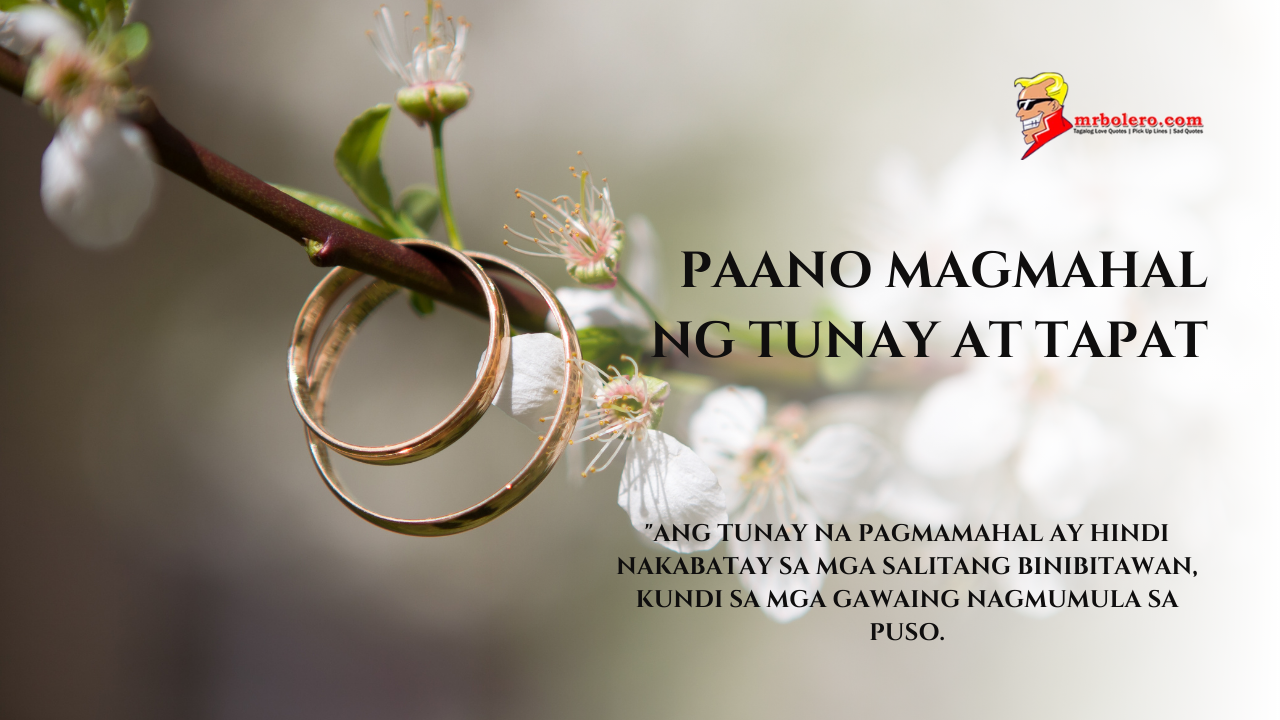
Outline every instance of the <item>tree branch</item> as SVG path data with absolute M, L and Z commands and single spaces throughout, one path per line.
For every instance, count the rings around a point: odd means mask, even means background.
M 24 88 L 27 71 L 27 67 L 18 56 L 0 47 L 0 85 L 5 89 L 21 96 Z
M 145 98 L 139 109 L 125 116 L 147 132 L 156 151 L 158 164 L 215 196 L 267 224 L 304 246 L 313 240 L 319 248 L 309 254 L 314 265 L 325 267 L 342 265 L 414 290 L 483 317 L 487 316 L 484 298 L 473 277 L 463 268 L 452 263 L 438 263 L 414 251 L 341 222 L 293 198 L 184 136 L 161 115 L 151 98 Z M 547 308 L 542 298 L 509 275 L 495 273 L 490 275 L 502 291 L 512 326 L 531 331 L 543 331 Z M 21 96 L 28 66 L 14 53 L 0 48 L 0 86 Z

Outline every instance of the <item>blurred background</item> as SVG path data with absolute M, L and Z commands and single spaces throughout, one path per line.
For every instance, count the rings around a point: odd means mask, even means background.
M 151 217 L 130 245 L 105 253 L 77 250 L 46 221 L 39 199 L 40 159 L 54 129 L 15 96 L 0 97 L 0 313 L 5 326 L 0 348 L 0 716 L 256 718 L 722 717 L 790 714 L 988 717 L 1275 716 L 1276 581 L 1270 568 L 1276 500 L 1275 178 L 1274 3 L 1028 3 L 459 2 L 445 9 L 472 22 L 465 75 L 475 95 L 445 134 L 456 214 L 469 247 L 493 252 L 526 211 L 513 187 L 550 197 L 573 189 L 567 169 L 581 149 L 594 174 L 608 178 L 620 216 L 645 213 L 663 241 L 664 309 L 678 319 L 769 318 L 807 320 L 823 305 L 870 319 L 1036 317 L 1071 311 L 1094 319 L 1210 320 L 1196 360 L 1093 362 L 1074 392 L 1125 450 L 1117 476 L 1088 497 L 1075 522 L 1169 522 L 1175 542 L 1133 554 L 1194 555 L 1199 578 L 1150 582 L 1176 589 L 1178 610 L 1070 611 L 1039 619 L 1006 610 L 872 612 L 826 608 L 782 626 L 754 610 L 636 610 L 635 587 L 735 589 L 738 580 L 618 577 L 615 558 L 653 553 L 616 506 L 616 468 L 577 488 L 558 471 L 520 507 L 483 529 L 446 539 L 406 539 L 361 523 L 330 496 L 314 473 L 284 381 L 285 349 L 297 308 L 322 275 L 288 239 L 166 173 Z M 364 36 L 378 2 L 139 0 L 156 40 L 139 78 L 177 128 L 260 177 L 355 202 L 332 168 L 332 150 L 348 121 L 397 89 Z M 1077 307 L 1074 295 L 1028 310 L 1025 295 L 962 299 L 825 295 L 819 290 L 681 290 L 681 249 L 758 254 L 854 248 L 873 252 L 929 249 L 1196 250 L 1211 281 L 1205 291 L 1100 293 L 1101 307 Z M 424 320 L 396 301 L 372 318 L 338 373 L 330 427 L 357 442 L 408 438 L 447 413 L 469 386 L 486 333 L 481 322 L 445 307 Z M 356 494 L 384 512 L 438 514 L 482 499 L 518 470 L 536 445 L 523 426 L 492 412 L 463 441 L 428 461 L 392 470 L 342 464 Z M 1060 71 L 1071 85 L 1066 114 L 1203 115 L 1206 133 L 1196 136 L 1063 136 L 1022 164 L 1013 78 Z M 923 385 L 863 382 L 819 403 L 825 413 L 863 420 L 892 446 Z M 388 129 L 383 161 L 394 188 L 432 179 L 428 136 L 397 114 Z M 1006 522 L 1041 516 L 969 507 L 970 488 L 927 487 L 949 517 Z M 870 621 L 938 622 L 946 643 L 869 642 Z M 1053 222 L 1019 211 L 1042 196 L 1065 198 L 1067 212 Z M 838 543 L 839 555 L 902 555 L 902 551 Z M 881 522 L 912 503 L 901 498 L 858 520 Z M 552 284 L 568 284 L 557 262 L 529 265 Z M 855 575 L 827 587 L 905 586 Z

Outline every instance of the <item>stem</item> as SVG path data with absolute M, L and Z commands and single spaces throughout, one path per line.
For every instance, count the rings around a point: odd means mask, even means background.
M 459 267 L 441 263 L 335 219 L 287 195 L 184 136 L 163 117 L 149 98 L 127 118 L 149 134 L 158 164 L 222 200 L 260 220 L 304 246 L 313 264 L 322 267 L 344 266 L 359 270 L 486 318 L 485 300 L 469 273 Z M 671 369 L 716 377 L 722 380 L 778 389 L 792 397 L 815 396 L 821 390 L 815 363 L 787 357 L 764 359 L 736 355 L 712 361 L 698 356 L 673 355 L 664 362 Z M 499 270 L 487 271 L 504 297 L 511 325 L 530 332 L 545 332 L 546 305 L 539 295 L 528 290 L 523 281 Z M 0 87 L 21 97 L 29 68 L 17 55 L 0 47 Z M 658 320 L 652 307 L 621 274 L 618 279 L 623 291 L 635 298 L 649 316 Z
M 457 230 L 452 211 L 448 188 L 442 142 L 442 132 L 443 120 L 438 120 L 430 123 L 434 159 L 441 210 L 450 244 L 456 249 L 463 250 L 463 245 Z
M 638 302 L 643 310 L 649 317 L 655 323 L 659 322 L 658 314 L 647 300 L 626 278 L 620 271 L 617 275 L 618 284 L 620 288 Z
M 378 277 L 486 318 L 485 298 L 468 271 L 451 263 L 441 263 L 409 249 L 343 223 L 291 197 L 184 136 L 164 118 L 149 97 L 125 117 L 147 133 L 156 152 L 157 164 L 287 235 L 305 248 L 313 264 L 322 267 L 344 266 Z M 512 326 L 538 333 L 543 330 L 547 308 L 543 300 L 512 275 L 496 272 L 489 273 L 503 295 Z M 0 47 L 0 87 L 21 96 L 29 68 L 18 56 Z

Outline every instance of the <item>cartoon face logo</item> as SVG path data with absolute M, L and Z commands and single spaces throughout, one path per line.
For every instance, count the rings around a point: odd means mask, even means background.
M 1068 88 L 1063 76 L 1057 73 L 1045 72 L 1032 77 L 1015 79 L 1015 85 L 1022 88 L 1018 95 L 1016 117 L 1020 120 L 1025 143 L 1030 146 L 1022 157 L 1026 158 L 1049 141 L 1073 127 L 1063 114 L 1063 108 Z

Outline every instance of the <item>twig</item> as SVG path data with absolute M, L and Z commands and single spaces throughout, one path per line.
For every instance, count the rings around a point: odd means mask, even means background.
M 157 152 L 159 165 L 287 235 L 306 248 L 312 263 L 321 267 L 346 266 L 416 291 L 484 317 L 486 313 L 484 299 L 468 271 L 450 264 L 438 263 L 411 250 L 341 222 L 293 198 L 185 137 L 161 115 L 149 97 L 129 119 L 147 131 Z M 741 356 L 714 361 L 675 354 L 664 359 L 663 364 L 670 368 L 783 390 L 791 396 L 819 390 L 814 363 L 785 358 L 767 361 Z M 505 298 L 511 326 L 533 332 L 545 331 L 546 304 L 511 274 L 489 272 Z M 0 48 L 0 86 L 21 96 L 28 66 L 14 54 Z
M 153 101 L 146 97 L 140 107 L 126 117 L 147 132 L 157 153 L 157 163 L 226 202 L 273 227 L 306 248 L 312 263 L 321 267 L 345 266 L 394 283 L 484 317 L 486 313 L 484 297 L 465 268 L 436 262 L 416 252 L 346 224 L 296 200 L 184 136 L 162 116 Z M 504 295 L 511 324 L 524 330 L 543 331 L 547 307 L 541 298 L 508 276 L 496 273 L 491 275 Z M 0 48 L 0 86 L 21 96 L 29 68 L 17 55 Z

